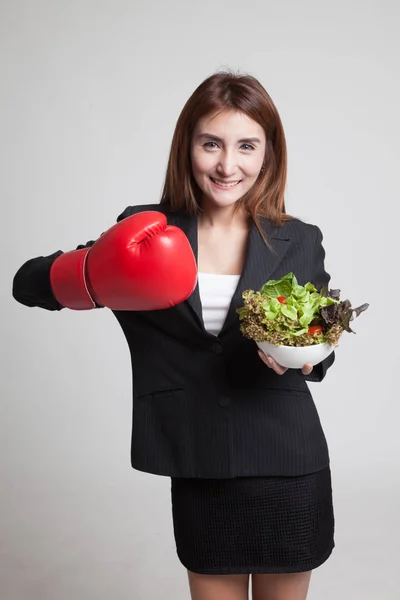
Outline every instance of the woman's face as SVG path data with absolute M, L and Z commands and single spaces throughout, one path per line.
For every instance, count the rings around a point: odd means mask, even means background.
M 258 178 L 265 154 L 266 140 L 263 128 L 257 123 L 241 112 L 224 111 L 216 116 L 210 115 L 199 119 L 194 130 L 191 145 L 191 158 L 193 174 L 196 181 L 203 194 L 203 201 L 222 207 L 227 207 L 235 204 L 253 185 Z

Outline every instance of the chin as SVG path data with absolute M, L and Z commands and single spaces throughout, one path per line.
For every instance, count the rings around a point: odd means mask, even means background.
M 239 193 L 226 198 L 209 193 L 204 193 L 204 195 L 208 200 L 210 202 L 220 207 L 227 207 L 235 205 L 239 201 L 247 194 L 248 190 L 242 191 L 239 195 Z
M 238 197 L 233 197 L 224 199 L 218 198 L 214 196 L 209 193 L 205 192 L 203 196 L 206 200 L 208 204 L 212 204 L 221 208 L 225 208 L 228 207 L 233 206 L 241 199 L 243 195 L 242 194 L 237 196 Z
M 242 197 L 242 195 L 238 197 L 237 198 L 224 201 L 217 200 L 213 200 L 213 202 L 217 205 L 222 208 L 234 206 Z

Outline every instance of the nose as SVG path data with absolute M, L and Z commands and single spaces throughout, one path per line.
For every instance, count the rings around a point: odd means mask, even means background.
M 237 159 L 235 153 L 227 150 L 220 154 L 218 165 L 217 169 L 219 173 L 225 177 L 228 177 L 236 173 Z

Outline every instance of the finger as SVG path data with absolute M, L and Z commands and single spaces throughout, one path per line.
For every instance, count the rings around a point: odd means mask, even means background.
M 262 361 L 270 368 L 271 368 L 271 366 L 268 361 L 267 357 L 264 352 L 260 349 L 259 348 L 258 353 Z
M 268 356 L 267 359 L 270 359 L 271 363 L 270 361 L 269 363 L 275 372 L 280 375 L 284 374 L 287 370 L 287 368 L 280 365 L 270 356 Z
M 302 373 L 305 375 L 307 375 L 311 373 L 313 369 L 313 365 L 309 364 L 311 363 L 307 363 L 303 366 L 302 371 Z
M 287 368 L 283 367 L 276 362 L 272 357 L 273 356 L 266 355 L 263 351 L 259 350 L 259 354 L 264 363 L 270 368 L 272 368 L 276 373 L 280 375 L 284 374 L 287 370 Z

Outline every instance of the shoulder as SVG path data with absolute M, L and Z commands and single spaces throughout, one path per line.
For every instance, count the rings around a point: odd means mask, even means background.
M 315 242 L 319 236 L 322 236 L 321 231 L 317 225 L 305 221 L 296 217 L 292 217 L 281 225 L 277 225 L 265 218 L 261 218 L 260 221 L 266 230 L 267 234 L 269 230 L 271 237 L 288 238 L 294 240 L 300 238 L 304 240 L 304 238 Z
M 139 205 L 133 205 L 126 207 L 124 211 L 117 217 L 117 222 L 118 222 L 128 217 L 141 212 L 150 211 L 155 211 L 160 212 L 166 214 L 167 211 L 165 206 L 162 204 L 143 204 Z

